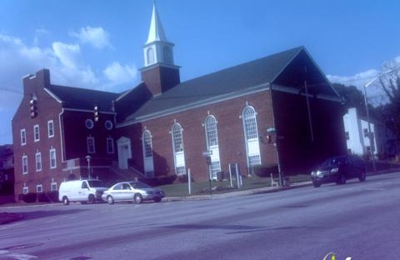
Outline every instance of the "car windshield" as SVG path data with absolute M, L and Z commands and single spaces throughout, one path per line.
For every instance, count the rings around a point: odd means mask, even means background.
M 321 165 L 321 167 L 333 166 L 338 165 L 338 164 L 341 160 L 342 159 L 336 157 L 334 158 L 330 158 L 324 161 Z
M 142 182 L 134 182 L 130 184 L 136 189 L 145 188 L 150 188 L 152 187 Z
M 107 187 L 110 186 L 105 183 L 105 182 L 98 180 L 92 180 L 88 181 L 88 182 L 91 188 L 92 187 Z

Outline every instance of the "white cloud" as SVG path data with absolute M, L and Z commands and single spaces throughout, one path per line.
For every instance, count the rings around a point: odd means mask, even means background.
M 59 60 L 62 64 L 64 66 L 71 69 L 76 69 L 78 66 L 78 60 L 80 57 L 80 46 L 76 44 L 69 44 L 58 42 L 53 42 L 52 46 L 54 53 L 54 54 Z
M 127 65 L 121 66 L 121 64 L 117 62 L 113 62 L 105 69 L 103 71 L 104 76 L 112 83 L 115 84 L 122 84 L 126 83 L 131 82 L 136 78 L 137 72 L 137 68 L 134 66 L 129 66 Z
M 351 76 L 327 75 L 327 78 L 333 83 L 339 83 L 348 86 L 352 85 L 357 87 L 361 91 L 364 93 L 364 86 L 372 82 L 366 89 L 368 98 L 371 103 L 375 106 L 387 103 L 388 99 L 380 84 L 379 80 L 376 79 L 380 74 L 395 68 L 396 72 L 395 73 L 399 73 L 398 69 L 400 68 L 400 56 L 399 56 L 389 61 L 384 62 L 382 66 L 382 70 L 371 69 Z M 388 79 L 388 77 L 393 77 L 394 74 L 388 74 L 385 76 L 382 74 L 382 78 L 384 81 Z
M 362 89 L 364 85 L 368 83 L 369 81 L 373 79 L 379 75 L 379 71 L 374 69 L 373 69 L 350 76 L 343 76 L 331 75 L 327 75 L 327 78 L 333 83 L 338 83 L 343 84 L 349 86 L 349 85 L 353 85 L 359 88 L 360 89 Z
M 109 41 L 109 35 L 103 28 L 99 27 L 94 27 L 86 26 L 88 27 L 81 28 L 79 32 L 72 32 L 69 34 L 79 39 L 82 43 L 91 45 L 98 49 L 102 49 L 106 47 L 111 47 L 111 45 Z

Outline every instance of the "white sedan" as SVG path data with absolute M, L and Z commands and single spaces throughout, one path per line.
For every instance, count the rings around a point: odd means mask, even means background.
M 152 200 L 156 202 L 160 202 L 165 195 L 164 191 L 157 188 L 154 188 L 142 182 L 137 181 L 133 182 L 121 182 L 117 183 L 107 190 L 102 194 L 102 199 L 112 205 L 115 202 L 132 201 L 136 203 L 141 203 L 145 200 Z

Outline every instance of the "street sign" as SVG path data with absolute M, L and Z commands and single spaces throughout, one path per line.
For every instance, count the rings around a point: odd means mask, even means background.
M 276 131 L 275 127 L 268 127 L 266 131 L 267 131 L 267 133 L 271 134 L 275 134 L 276 132 Z

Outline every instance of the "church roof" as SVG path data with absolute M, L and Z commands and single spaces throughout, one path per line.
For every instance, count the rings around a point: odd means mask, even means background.
M 154 3 L 152 11 L 152 16 L 151 20 L 149 33 L 148 38 L 146 44 L 147 44 L 158 41 L 162 41 L 166 42 L 168 41 L 165 33 L 160 19 L 158 13 L 156 6 L 156 4 Z
M 189 108 L 203 105 L 208 102 L 216 102 L 219 100 L 260 88 L 266 88 L 273 83 L 279 85 L 288 85 L 293 84 L 285 78 L 297 78 L 302 73 L 293 71 L 306 64 L 309 68 L 310 80 L 310 89 L 318 87 L 317 82 L 323 82 L 325 90 L 324 94 L 337 97 L 337 94 L 313 61 L 312 61 L 304 47 L 298 47 L 259 59 L 239 65 L 216 72 L 184 82 L 161 94 L 152 98 L 129 116 L 126 119 L 126 121 L 139 121 L 163 115 L 169 112 L 174 113 L 180 110 L 190 109 Z M 296 64 L 296 68 L 291 69 L 292 73 L 289 77 L 282 77 L 284 70 L 292 64 Z M 298 92 L 303 91 L 299 87 Z
M 112 101 L 118 98 L 119 94 L 115 93 L 108 92 L 88 89 L 69 87 L 56 85 L 51 85 L 46 88 L 52 95 L 55 98 L 60 102 L 64 108 L 69 108 L 87 110 L 93 110 L 95 105 L 97 105 L 100 111 L 109 112 L 113 112 Z

